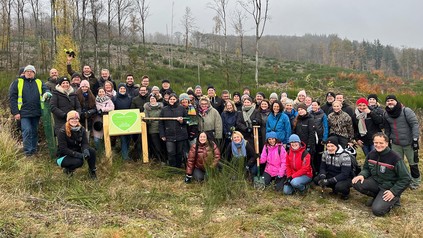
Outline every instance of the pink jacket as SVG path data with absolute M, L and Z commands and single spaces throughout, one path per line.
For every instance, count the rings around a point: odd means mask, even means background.
M 279 143 L 274 146 L 271 146 L 267 144 L 263 147 L 262 153 L 260 159 L 260 164 L 262 164 L 266 163 L 265 172 L 269 174 L 269 175 L 273 177 L 278 176 L 282 177 L 286 175 L 286 156 L 287 154 L 285 149 L 282 144 Z M 280 147 L 280 155 L 279 152 L 279 148 L 277 147 Z

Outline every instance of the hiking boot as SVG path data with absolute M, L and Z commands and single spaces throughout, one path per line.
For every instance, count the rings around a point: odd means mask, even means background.
M 89 176 L 91 179 L 96 180 L 97 178 L 96 173 L 96 169 L 92 170 L 89 171 Z
M 400 207 L 401 205 L 401 203 L 399 199 L 394 205 L 394 207 Z
M 409 186 L 410 189 L 413 190 L 417 190 L 419 188 L 419 184 L 415 184 L 411 183 Z
M 349 198 L 349 194 L 341 194 L 341 199 L 344 200 L 348 200 Z
M 366 201 L 365 205 L 368 207 L 371 207 L 373 203 L 375 198 L 370 198 Z
M 71 170 L 67 168 L 63 168 L 63 173 L 65 173 L 68 177 L 72 177 L 73 175 L 74 170 Z

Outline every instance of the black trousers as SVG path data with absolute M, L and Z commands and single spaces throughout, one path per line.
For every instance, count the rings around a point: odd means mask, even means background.
M 263 173 L 264 181 L 266 186 L 270 185 L 270 184 L 274 179 L 275 181 L 275 189 L 278 191 L 282 191 L 285 180 L 284 178 L 279 178 L 276 176 L 273 177 L 269 174 L 265 172 Z
M 66 156 L 63 160 L 61 164 L 61 167 L 69 169 L 70 171 L 74 171 L 74 170 L 83 166 L 84 160 L 80 158 L 70 157 L 72 156 Z M 86 158 L 89 168 L 90 171 L 95 171 L 96 167 L 96 152 L 93 148 L 89 148 L 90 156 L 87 158 Z
M 381 188 L 377 182 L 371 177 L 369 177 L 363 181 L 363 183 L 359 182 L 355 184 L 353 184 L 353 187 L 359 192 L 366 195 L 371 197 L 375 199 L 374 200 L 372 206 L 372 211 L 375 216 L 382 216 L 389 212 L 394 205 L 400 200 L 400 196 L 395 196 L 392 200 L 388 202 L 383 200 L 383 193 L 387 190 L 382 188 Z
M 335 184 L 332 184 L 328 186 L 328 187 L 332 188 L 333 192 L 337 193 L 341 193 L 343 195 L 349 195 L 350 191 L 350 189 L 352 185 L 351 179 L 347 179 L 347 180 L 340 181 Z

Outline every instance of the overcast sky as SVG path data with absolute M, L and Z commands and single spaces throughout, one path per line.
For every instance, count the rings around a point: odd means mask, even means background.
M 404 46 L 423 49 L 423 0 L 356 0 L 352 1 L 340 0 L 270 0 L 270 13 L 271 19 L 266 26 L 264 35 L 292 35 L 301 36 L 307 33 L 316 34 L 336 34 L 340 37 L 358 41 L 365 40 L 371 41 L 378 39 L 385 45 L 400 47 Z M 147 20 L 146 29 L 147 33 L 159 32 L 163 33 L 170 32 L 172 9 L 172 2 L 174 2 L 174 32 L 182 30 L 181 19 L 185 12 L 185 7 L 190 7 L 194 17 L 197 30 L 204 33 L 211 33 L 214 23 L 212 19 L 215 14 L 213 10 L 207 7 L 207 3 L 214 2 L 210 0 L 148 0 L 150 7 L 150 14 Z M 248 16 L 247 26 L 249 35 L 254 35 L 252 17 Z M 236 0 L 229 0 L 229 11 L 231 17 L 235 7 Z M 233 34 L 233 27 L 228 27 L 229 34 Z

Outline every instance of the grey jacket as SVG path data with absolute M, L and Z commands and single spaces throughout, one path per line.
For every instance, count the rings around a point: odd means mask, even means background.
M 393 144 L 404 146 L 411 145 L 414 138 L 419 138 L 419 123 L 416 115 L 413 110 L 407 107 L 403 107 L 400 116 L 397 118 L 393 118 L 389 116 L 385 111 L 384 116 L 384 122 L 385 134 L 389 137 Z

